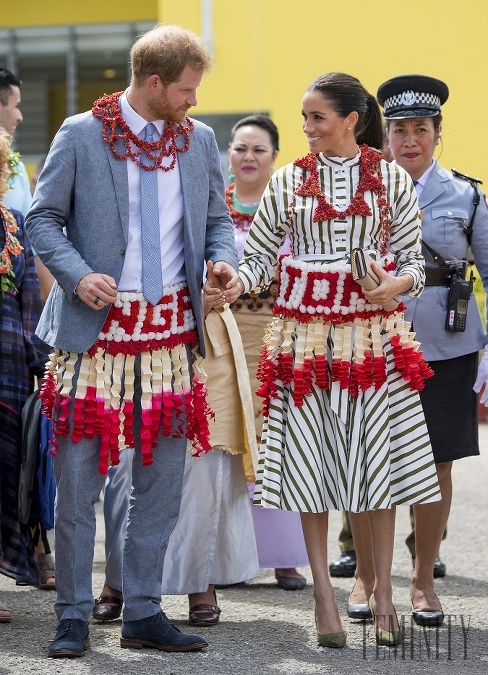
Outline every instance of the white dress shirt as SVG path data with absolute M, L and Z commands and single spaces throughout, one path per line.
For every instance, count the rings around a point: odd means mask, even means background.
M 432 162 L 428 169 L 424 172 L 420 178 L 416 181 L 415 188 L 418 200 L 420 200 L 421 195 L 435 164 L 433 159 Z
M 177 162 L 173 170 L 168 171 L 158 170 L 158 196 L 163 284 L 168 286 L 185 280 L 183 228 L 183 201 L 179 171 Z M 118 291 L 131 291 L 142 292 L 141 214 L 140 187 L 140 168 L 131 159 L 127 159 L 129 204 L 129 220 L 128 241 L 122 273 L 118 286 Z M 148 122 L 129 105 L 126 91 L 120 99 L 121 110 L 124 118 L 133 133 L 143 139 L 145 126 Z M 163 120 L 153 121 L 160 138 L 163 133 L 165 124 Z M 168 166 L 172 160 L 171 156 L 165 162 Z

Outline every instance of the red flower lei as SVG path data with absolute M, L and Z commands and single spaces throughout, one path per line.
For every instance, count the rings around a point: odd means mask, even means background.
M 102 138 L 109 145 L 116 159 L 131 159 L 139 167 L 149 171 L 160 169 L 167 172 L 173 169 L 176 164 L 177 152 L 185 152 L 189 149 L 190 139 L 190 133 L 194 128 L 193 122 L 186 116 L 184 123 L 166 122 L 164 133 L 158 142 L 150 143 L 140 139 L 131 131 L 122 114 L 118 102 L 123 92 L 119 92 L 109 95 L 104 95 L 95 101 L 92 110 L 94 116 L 103 122 Z M 125 146 L 125 153 L 119 153 L 116 149 L 115 144 L 122 139 Z M 153 165 L 144 165 L 139 159 L 143 152 Z M 184 146 L 180 147 L 176 143 L 178 136 L 183 136 L 185 140 Z M 171 164 L 163 165 L 163 160 L 172 156 Z
M 380 235 L 380 255 L 386 254 L 390 228 L 391 228 L 390 211 L 390 206 L 385 197 L 386 190 L 380 169 L 380 161 L 383 157 L 381 153 L 364 144 L 359 147 L 360 153 L 360 179 L 354 196 L 349 206 L 343 211 L 339 211 L 327 201 L 321 189 L 317 165 L 317 156 L 312 152 L 299 159 L 295 160 L 294 165 L 311 173 L 308 177 L 295 191 L 289 210 L 290 214 L 295 200 L 295 195 L 302 196 L 316 196 L 318 202 L 313 217 L 313 222 L 328 220 L 344 220 L 349 216 L 355 215 L 362 216 L 372 216 L 371 210 L 364 198 L 364 193 L 368 191 L 374 192 L 377 196 L 377 202 L 380 212 L 380 221 L 382 228 Z
M 237 211 L 233 205 L 233 192 L 235 187 L 235 183 L 231 183 L 226 189 L 225 196 L 226 203 L 229 209 L 231 217 L 236 227 L 241 230 L 248 231 L 253 220 L 255 212 L 257 211 L 257 204 L 254 213 L 244 213 Z

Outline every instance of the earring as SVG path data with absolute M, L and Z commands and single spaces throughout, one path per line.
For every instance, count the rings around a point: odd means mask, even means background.
M 235 180 L 235 176 L 231 169 L 230 171 L 229 169 L 229 183 L 233 183 Z

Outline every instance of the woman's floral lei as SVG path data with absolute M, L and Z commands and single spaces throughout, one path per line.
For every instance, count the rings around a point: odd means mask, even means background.
M 0 290 L 2 295 L 6 292 L 13 292 L 17 294 L 18 290 L 14 282 L 15 274 L 12 266 L 11 255 L 18 256 L 23 249 L 15 235 L 19 228 L 14 216 L 1 202 L 0 204 L 0 217 L 4 228 L 5 236 L 5 244 L 0 254 Z
M 10 172 L 10 173 L 7 179 L 9 186 L 12 186 L 13 179 L 17 176 L 21 174 L 20 168 L 21 158 L 20 153 L 10 150 L 9 154 L 7 158 L 7 162 Z
M 386 188 L 383 182 L 380 165 L 382 154 L 366 145 L 360 145 L 360 179 L 356 191 L 350 204 L 344 211 L 339 211 L 328 202 L 321 188 L 319 175 L 317 167 L 317 157 L 315 153 L 310 153 L 303 157 L 294 161 L 294 165 L 303 169 L 306 177 L 304 181 L 295 191 L 289 207 L 289 217 L 291 221 L 296 196 L 305 197 L 309 196 L 317 198 L 317 205 L 313 215 L 313 222 L 332 220 L 345 220 L 349 216 L 371 216 L 371 210 L 364 198 L 364 193 L 370 191 L 375 194 L 380 213 L 381 230 L 380 235 L 380 255 L 386 254 L 391 225 L 390 212 L 390 206 L 386 198 Z

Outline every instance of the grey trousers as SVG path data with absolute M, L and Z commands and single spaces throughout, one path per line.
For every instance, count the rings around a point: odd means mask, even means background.
M 169 537 L 176 524 L 179 514 L 187 439 L 160 438 L 153 452 L 153 465 L 142 467 L 139 449 L 134 452 L 132 471 L 132 488 L 123 557 L 122 589 L 124 598 L 123 621 L 139 620 L 160 612 L 162 570 Z M 104 480 L 98 471 L 98 441 L 84 439 L 75 444 L 68 438 L 57 438 L 59 447 L 54 463 L 57 491 L 55 518 L 56 573 L 57 600 L 54 608 L 59 620 L 70 618 L 88 621 L 94 603 L 92 587 L 92 570 L 96 527 L 95 508 Z
M 126 534 L 127 518 L 132 480 L 132 463 L 134 451 L 129 448 L 121 452 L 119 466 L 109 467 L 108 476 L 105 484 L 104 501 L 105 541 L 106 567 L 105 572 L 105 581 L 111 588 L 122 591 L 122 575 L 123 553 Z

